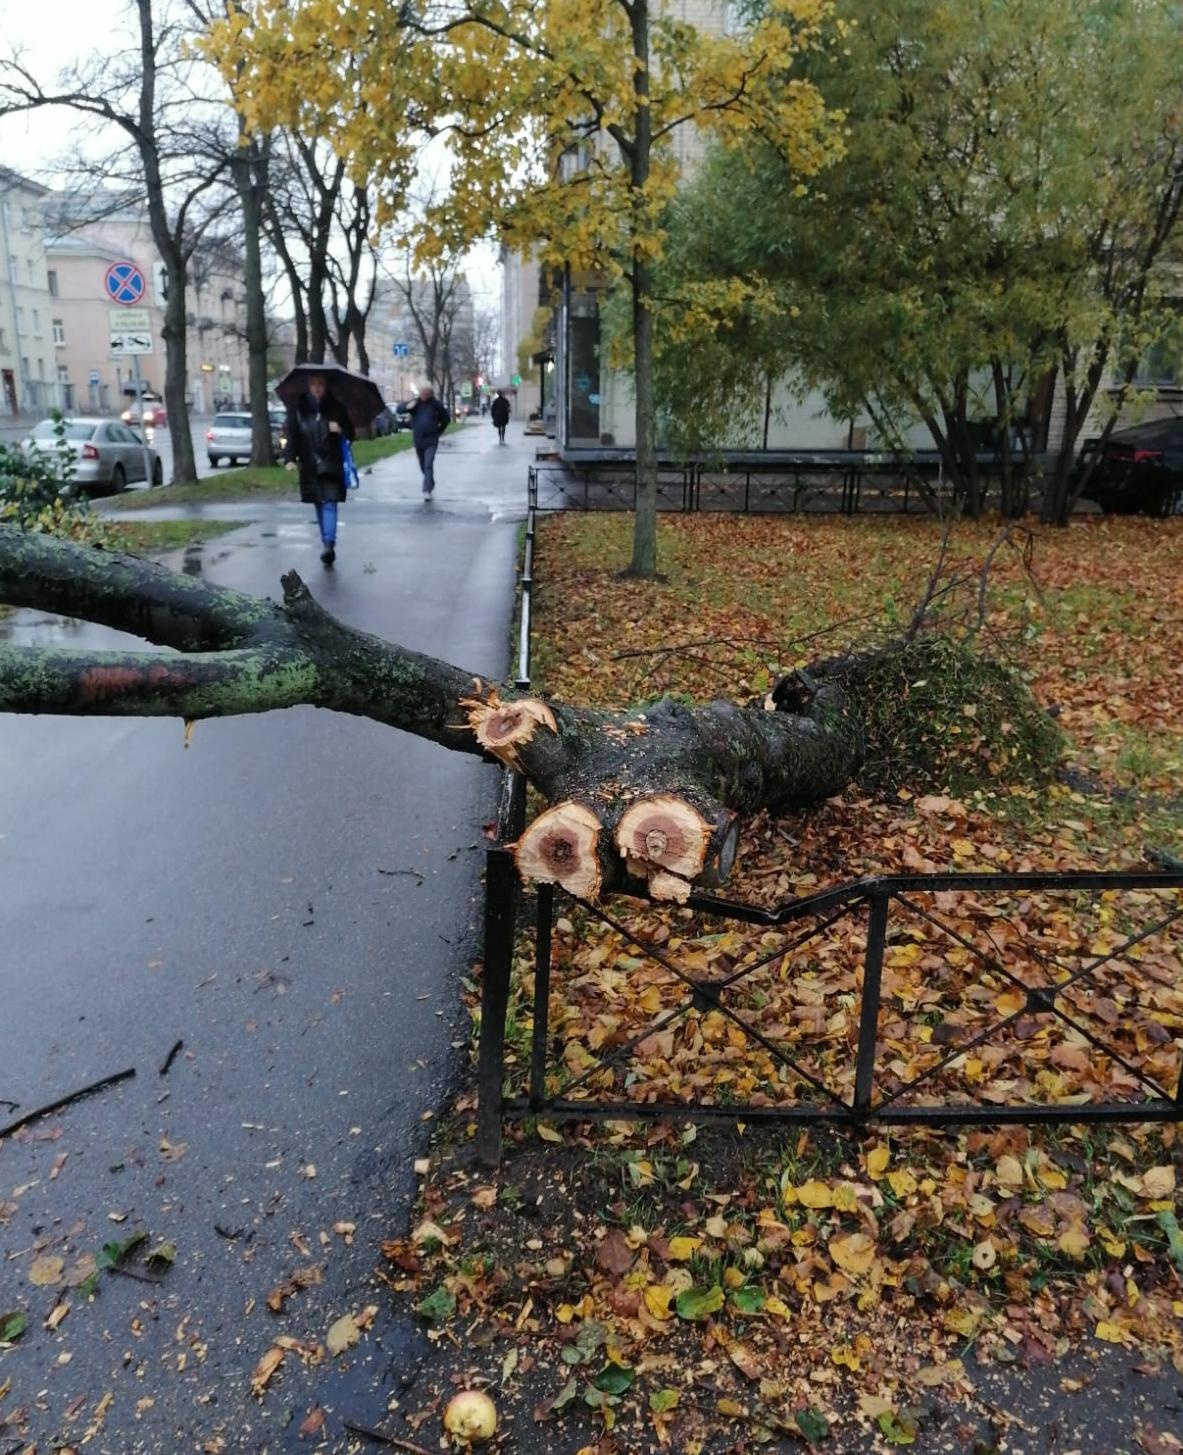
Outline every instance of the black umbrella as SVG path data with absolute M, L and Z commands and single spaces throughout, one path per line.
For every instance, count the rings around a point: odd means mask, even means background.
M 367 429 L 386 405 L 376 383 L 368 377 L 348 370 L 336 364 L 298 364 L 277 383 L 275 391 L 280 400 L 290 408 L 294 408 L 307 389 L 310 376 L 322 375 L 326 381 L 326 392 L 344 408 L 355 428 Z

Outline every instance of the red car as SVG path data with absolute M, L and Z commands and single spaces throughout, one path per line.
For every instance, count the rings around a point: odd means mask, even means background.
M 143 397 L 143 424 L 145 428 L 167 427 L 167 412 L 163 400 L 145 393 Z M 139 404 L 131 404 L 121 415 L 122 423 L 134 426 L 141 424 Z

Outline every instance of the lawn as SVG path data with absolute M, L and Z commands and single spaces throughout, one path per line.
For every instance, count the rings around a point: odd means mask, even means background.
M 679 1116 L 679 1102 L 817 1105 L 815 1081 L 850 1095 L 866 918 L 842 917 L 799 946 L 784 932 L 618 897 L 605 906 L 611 921 L 560 897 L 552 950 L 548 1088 L 585 1076 L 575 1095 L 668 1104 L 661 1122 L 517 1123 L 498 1176 L 472 1168 L 473 1098 L 462 1094 L 436 1141 L 412 1232 L 384 1245 L 395 1308 L 428 1324 L 440 1359 L 400 1409 L 412 1430 L 431 1431 L 458 1384 L 488 1388 L 515 1449 L 732 1451 L 788 1439 L 838 1450 L 1062 1448 L 1028 1388 L 1032 1369 L 1059 1398 L 1085 1389 L 1092 1374 L 1058 1375 L 1055 1362 L 1080 1350 L 1085 1368 L 1107 1351 L 1163 1390 L 1183 1367 L 1183 1217 L 1175 1126 L 981 1126 L 949 1131 L 695 1128 Z M 997 538 L 989 525 L 957 527 L 948 544 L 989 651 L 1008 662 L 1064 733 L 1057 771 L 1016 777 L 1011 722 L 985 733 L 972 695 L 941 721 L 945 752 L 885 791 L 874 773 L 812 812 L 751 822 L 728 896 L 766 906 L 874 871 L 1145 868 L 1183 854 L 1183 522 L 1097 520 L 1023 536 L 999 550 L 984 598 L 974 574 Z M 885 954 L 877 1088 L 903 1100 L 1058 1105 L 1146 1096 L 1148 1079 L 1173 1094 L 1183 1062 L 1183 966 L 1178 925 L 1150 932 L 1180 899 L 1159 894 L 926 893 L 892 931 Z M 626 517 L 563 515 L 543 523 L 535 568 L 537 690 L 575 702 L 613 707 L 658 696 L 762 698 L 781 671 L 906 626 L 941 547 L 936 525 L 898 520 L 689 517 L 662 522 L 660 586 L 617 579 L 629 555 Z M 520 1091 L 530 1054 L 533 946 L 517 944 L 506 1080 Z M 1171 1414 L 1139 1421 L 1102 1401 L 1093 1408 L 1121 1429 L 1107 1449 L 1175 1450 Z M 687 990 L 679 975 L 720 987 L 735 1018 Z M 1053 988 L 1068 1021 L 1044 1013 L 1021 987 Z M 899 711 L 930 701 L 932 683 L 905 683 Z
M 208 520 L 142 521 L 128 521 L 116 520 L 105 522 L 107 539 L 112 547 L 140 555 L 161 554 L 205 542 L 242 527 L 243 522 Z
M 266 498 L 293 497 L 298 490 L 293 475 L 282 467 L 256 468 L 250 466 L 221 472 L 187 485 L 172 485 L 149 491 L 139 491 L 122 496 L 111 506 L 113 511 L 123 512 L 150 509 L 162 506 L 198 504 Z M 411 444 L 410 432 L 401 432 L 397 435 L 374 440 L 360 440 L 354 446 L 354 457 L 360 471 L 381 460 L 409 449 Z

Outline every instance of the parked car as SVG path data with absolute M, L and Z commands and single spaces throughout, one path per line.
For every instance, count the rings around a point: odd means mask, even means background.
M 1097 502 L 1105 513 L 1143 513 L 1159 517 L 1183 513 L 1183 420 L 1183 416 L 1146 423 L 1112 433 L 1101 449 L 1093 471 L 1083 490 L 1083 497 Z M 1078 469 L 1085 470 L 1097 454 L 1096 445 L 1085 445 Z
M 415 400 L 396 403 L 392 408 L 396 429 L 411 429 L 411 409 Z
M 251 456 L 252 428 L 250 413 L 236 412 L 216 413 L 206 434 L 208 462 L 215 467 L 223 458 L 232 466 L 241 462 L 249 462 Z M 276 455 L 281 454 L 285 443 L 286 413 L 281 409 L 270 408 L 268 412 L 271 426 L 272 446 Z
M 126 425 L 134 426 L 142 424 L 145 429 L 168 426 L 167 413 L 163 400 L 156 396 L 146 392 L 142 395 L 143 417 L 141 422 L 139 403 L 134 403 L 124 410 L 121 416 L 122 422 Z
M 140 435 L 122 422 L 95 417 L 75 417 L 59 422 L 49 418 L 40 422 L 21 446 L 26 453 L 39 453 L 51 461 L 56 460 L 59 428 L 64 446 L 71 456 L 73 481 L 88 493 L 121 492 L 132 482 L 149 480 L 152 486 L 163 485 L 163 467 L 157 451 L 147 448 L 149 474 L 145 473 L 145 444 Z

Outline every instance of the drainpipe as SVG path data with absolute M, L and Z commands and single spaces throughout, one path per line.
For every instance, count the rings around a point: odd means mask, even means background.
M 2 238 L 9 289 L 15 345 L 13 370 L 18 414 L 22 410 L 25 385 L 21 372 L 21 331 L 20 327 L 15 276 L 11 251 L 8 221 L 8 203 L 6 198 L 0 198 L 0 234 Z

